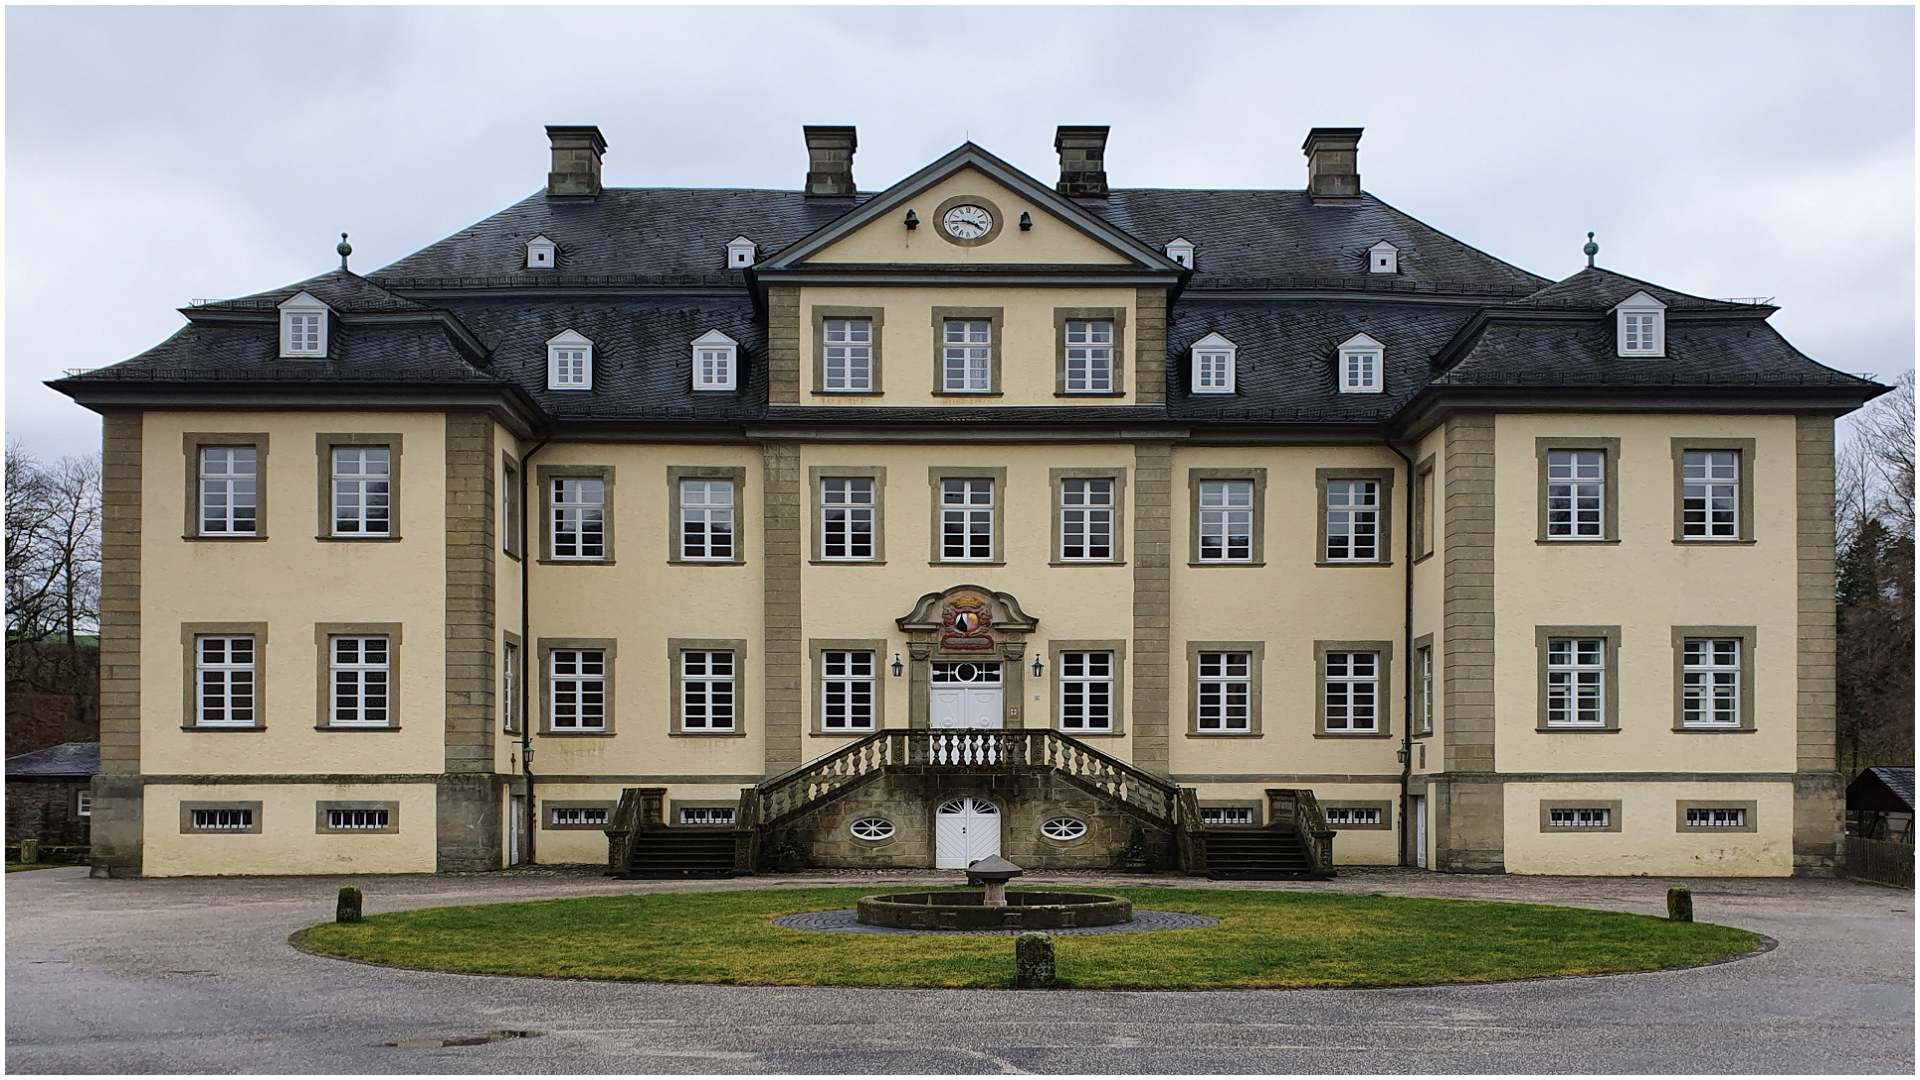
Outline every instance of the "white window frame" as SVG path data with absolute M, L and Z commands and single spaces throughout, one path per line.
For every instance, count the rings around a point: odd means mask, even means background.
M 726 247 L 727 253 L 727 269 L 738 270 L 751 267 L 756 259 L 757 243 L 744 235 L 740 235 L 729 241 Z
M 520 646 L 512 642 L 503 642 L 502 654 L 501 706 L 502 732 L 518 733 L 519 711 L 518 705 Z
M 1237 387 L 1237 345 L 1218 333 L 1210 333 L 1191 347 L 1192 362 L 1191 385 L 1193 394 L 1235 394 Z
M 1204 480 L 1199 483 L 1198 497 L 1199 513 L 1197 562 L 1245 563 L 1253 561 L 1255 483 L 1250 480 Z
M 549 728 L 557 732 L 605 732 L 607 716 L 607 658 L 605 649 L 554 649 L 549 653 L 550 699 Z
M 255 536 L 258 532 L 259 475 L 259 452 L 256 446 L 206 446 L 199 449 L 197 464 L 199 475 L 199 536 L 226 537 Z M 224 501 L 217 518 L 209 516 L 212 499 L 217 496 Z M 243 505 L 248 512 L 244 517 L 237 512 Z M 217 472 L 211 467 L 217 463 L 225 468 Z M 248 467 L 246 472 L 237 471 L 242 463 Z M 242 522 L 248 526 L 243 529 L 238 527 Z
M 331 317 L 330 308 L 304 290 L 280 304 L 280 358 L 323 359 L 328 355 Z
M 604 561 L 606 557 L 605 536 L 605 480 L 594 477 L 553 477 L 550 491 L 549 544 L 550 557 L 556 561 Z
M 76 816 L 85 817 L 91 817 L 93 799 L 91 791 L 83 789 L 77 792 L 75 808 Z
M 1734 450 L 1683 450 L 1682 455 L 1682 540 L 1688 541 L 1714 542 L 1740 540 L 1740 471 L 1743 465 L 1741 452 Z
M 1063 392 L 1071 394 L 1106 394 L 1114 391 L 1114 325 L 1112 320 L 1067 320 L 1064 327 Z
M 738 536 L 736 528 L 737 496 L 734 481 L 727 479 L 681 479 L 678 484 L 677 498 L 680 502 L 680 559 L 689 562 L 734 562 L 737 557 Z
M 1369 274 L 1389 275 L 1398 273 L 1397 259 L 1398 249 L 1390 243 L 1383 240 L 1369 248 L 1368 269 Z
M 1106 478 L 1065 478 L 1060 481 L 1059 502 L 1061 548 L 1057 555 L 1061 562 L 1114 562 L 1116 480 Z
M 1605 728 L 1607 720 L 1606 686 L 1608 641 L 1602 637 L 1550 637 L 1548 641 L 1546 664 L 1546 727 L 1588 729 Z M 1583 718 L 1590 713 L 1593 719 Z
M 865 317 L 826 318 L 822 322 L 822 389 L 838 393 L 873 393 L 873 320 Z
M 821 650 L 820 657 L 821 729 L 829 733 L 869 733 L 876 730 L 878 654 L 871 650 L 849 649 Z
M 883 817 L 871 816 L 858 819 L 850 823 L 849 832 L 858 839 L 873 842 L 884 841 L 894 836 L 897 830 L 893 822 Z
M 1108 650 L 1069 650 L 1057 654 L 1058 712 L 1060 731 L 1072 733 L 1111 733 L 1114 729 L 1114 684 L 1115 654 Z
M 548 389 L 560 391 L 592 391 L 594 382 L 594 349 L 592 341 L 569 328 L 546 342 L 549 354 Z
M 820 558 L 824 561 L 872 562 L 876 559 L 875 538 L 876 482 L 872 477 L 822 477 L 820 481 Z
M 738 660 L 735 651 L 721 649 L 687 649 L 679 653 L 680 681 L 678 703 L 680 730 L 699 733 L 732 732 L 738 729 L 738 701 L 737 696 Z M 725 670 L 716 670 L 723 662 Z
M 1585 450 L 1548 450 L 1547 457 L 1547 513 L 1546 536 L 1549 541 L 1605 541 L 1605 489 L 1606 451 L 1597 449 Z
M 338 537 L 390 537 L 392 533 L 392 448 L 388 446 L 334 446 L 329 455 L 331 478 L 331 534 Z M 343 470 L 348 463 L 354 467 Z
M 386 728 L 395 726 L 392 707 L 392 649 L 390 637 L 384 634 L 335 634 L 328 637 L 328 709 L 326 725 L 330 727 Z M 351 648 L 351 655 L 342 654 L 344 648 Z M 343 707 L 343 699 L 352 703 Z
M 589 827 L 596 825 L 606 825 L 610 819 L 610 811 L 604 807 L 552 807 L 549 825 L 554 826 L 566 826 Z
M 990 393 L 992 389 L 992 321 L 976 319 L 946 319 L 942 326 L 942 387 L 944 393 Z
M 989 478 L 953 478 L 941 480 L 941 562 L 992 562 L 996 557 L 994 532 L 997 497 L 995 481 Z
M 1338 362 L 1336 377 L 1339 393 L 1384 393 L 1384 344 L 1363 333 L 1354 336 L 1341 344 L 1337 350 Z
M 1325 550 L 1321 553 L 1323 561 L 1330 563 L 1373 563 L 1382 561 L 1380 539 L 1381 481 L 1361 478 L 1357 479 L 1330 479 L 1325 482 Z
M 692 389 L 696 391 L 722 392 L 736 390 L 739 348 L 736 340 L 716 329 L 702 335 L 691 343 L 691 369 Z
M 1667 305 L 1642 290 L 1616 306 L 1617 356 L 1624 358 L 1665 358 L 1665 345 L 1664 318 Z
M 1682 641 L 1682 728 L 1739 729 L 1743 724 L 1741 675 L 1743 641 L 1739 638 L 1690 638 Z
M 1230 734 L 1251 732 L 1252 705 L 1251 682 L 1253 676 L 1252 653 L 1243 651 L 1202 651 L 1197 654 L 1196 677 L 1195 727 L 1202 734 Z
M 1168 258 L 1185 267 L 1191 269 L 1195 268 L 1195 261 L 1196 249 L 1194 244 L 1182 237 L 1178 237 L 1165 245 L 1164 252 Z
M 1381 731 L 1380 670 L 1382 657 L 1379 652 L 1363 650 L 1330 650 L 1325 653 L 1322 674 L 1322 687 L 1325 733 L 1331 735 L 1375 735 Z
M 1081 819 L 1065 815 L 1058 815 L 1046 819 L 1041 826 L 1041 832 L 1044 837 L 1055 842 L 1070 842 L 1084 837 L 1090 831 L 1087 823 Z
M 260 726 L 258 691 L 258 639 L 252 634 L 197 634 L 194 640 L 195 660 L 194 721 L 195 727 L 236 727 L 251 728 Z M 209 719 L 210 689 L 214 691 L 213 698 L 219 702 L 217 710 L 222 715 L 216 719 Z M 235 643 L 245 642 L 245 660 L 235 660 Z M 209 660 L 208 643 L 219 642 L 218 659 Z M 245 712 L 245 719 L 234 719 L 235 712 Z
M 1420 708 L 1418 733 L 1431 733 L 1433 729 L 1433 645 L 1426 645 L 1417 649 L 1418 683 L 1420 698 Z
M 549 270 L 557 268 L 557 244 L 543 235 L 538 235 L 526 242 L 526 269 Z
M 1548 828 L 1581 829 L 1585 828 L 1608 829 L 1612 827 L 1612 809 L 1608 807 L 1549 807 L 1548 812 Z

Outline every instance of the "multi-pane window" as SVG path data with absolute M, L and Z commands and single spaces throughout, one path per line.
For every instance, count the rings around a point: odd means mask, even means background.
M 826 478 L 821 480 L 821 558 L 829 560 L 870 560 L 874 559 L 874 481 L 869 478 Z
M 519 646 L 509 642 L 503 644 L 500 713 L 504 732 L 518 732 Z
M 251 635 L 209 635 L 196 637 L 196 726 L 254 727 L 259 723 L 256 705 L 256 663 L 255 638 Z
M 681 542 L 681 558 L 691 560 L 732 560 L 735 556 L 734 527 L 734 487 L 730 480 L 684 480 L 680 482 Z
M 730 344 L 696 344 L 694 352 L 694 390 L 731 390 L 735 388 L 737 345 Z
M 321 322 L 323 317 L 322 313 L 296 313 L 290 312 L 285 315 L 288 338 L 288 352 L 295 354 L 318 354 L 321 350 Z
M 1200 807 L 1200 820 L 1203 825 L 1253 825 L 1253 809 L 1249 807 Z
M 1702 808 L 1690 807 L 1685 810 L 1687 827 L 1712 828 L 1729 828 L 1744 829 L 1747 824 L 1747 811 L 1743 808 Z
M 550 351 L 550 389 L 586 389 L 590 387 L 589 352 L 586 347 L 565 347 L 555 346 Z
M 875 725 L 875 653 L 862 650 L 829 650 L 821 652 L 821 726 L 826 731 L 872 731 Z
M 683 825 L 733 825 L 736 819 L 736 807 L 682 807 L 679 814 L 679 823 Z
M 1231 393 L 1234 389 L 1234 354 L 1229 351 L 1201 351 L 1195 352 L 1195 393 Z
M 1326 543 L 1325 560 L 1329 562 L 1378 562 L 1379 482 L 1374 480 L 1331 480 L 1326 483 Z
M 389 638 L 385 635 L 334 635 L 329 638 L 330 678 L 332 689 L 331 726 L 390 726 L 390 663 Z
M 1431 646 L 1419 648 L 1416 657 L 1418 688 L 1418 731 L 1430 733 L 1433 729 L 1433 651 Z
M 192 827 L 197 830 L 222 830 L 245 831 L 253 828 L 253 811 L 249 809 L 194 809 L 190 811 Z
M 588 807 L 557 807 L 552 809 L 552 824 L 558 826 L 581 826 L 586 827 L 607 825 L 610 815 L 606 808 Z
M 257 449 L 252 447 L 206 447 L 200 451 L 200 534 L 212 536 L 252 536 L 257 531 Z
M 830 319 L 823 322 L 823 361 L 822 384 L 824 390 L 861 392 L 872 390 L 872 324 L 870 319 Z
M 83 790 L 77 792 L 76 805 L 76 816 L 91 817 L 93 801 L 91 792 Z
M 347 830 L 383 830 L 389 827 L 390 811 L 385 809 L 328 809 L 327 814 L 327 825 L 328 829 Z
M 1548 644 L 1546 683 L 1547 702 L 1546 721 L 1548 726 L 1597 727 L 1604 725 L 1605 638 L 1550 638 Z
M 730 651 L 687 650 L 681 653 L 681 728 L 688 731 L 733 731 L 736 725 L 735 686 L 735 654 Z
M 606 724 L 607 671 L 605 650 L 556 650 L 550 653 L 551 727 L 557 731 L 604 731 Z
M 992 325 L 990 321 L 946 320 L 943 329 L 943 389 L 948 392 L 991 392 L 991 345 Z
M 1065 357 L 1064 390 L 1070 393 L 1104 393 L 1113 391 L 1113 324 L 1109 321 L 1068 321 L 1065 326 Z
M 1621 348 L 1622 353 L 1651 353 L 1660 351 L 1658 336 L 1658 314 L 1651 312 L 1640 313 L 1628 312 L 1622 314 L 1620 325 L 1622 337 Z
M 1375 652 L 1330 652 L 1325 653 L 1324 687 L 1325 728 L 1330 733 L 1374 733 L 1379 731 L 1378 700 L 1379 654 Z
M 391 529 L 391 453 L 388 447 L 335 447 L 332 452 L 332 478 L 333 534 L 337 536 L 389 536 Z
M 1198 561 L 1252 561 L 1252 550 L 1254 484 L 1250 481 L 1205 481 L 1199 484 L 1199 552 Z
M 1698 639 L 1688 638 L 1683 643 L 1682 670 L 1682 722 L 1684 726 L 1717 727 L 1739 727 L 1742 720 L 1740 713 L 1740 640 L 1736 638 Z
M 946 479 L 941 482 L 941 547 L 943 560 L 991 561 L 994 557 L 994 481 L 987 479 Z
M 1251 654 L 1246 652 L 1199 652 L 1196 709 L 1196 727 L 1202 732 L 1245 732 L 1250 730 L 1250 700 Z
M 1113 653 L 1104 651 L 1067 651 L 1059 654 L 1058 667 L 1060 726 L 1063 730 L 1082 732 L 1110 732 L 1113 728 Z
M 1547 507 L 1547 537 L 1554 539 L 1604 539 L 1603 512 L 1605 455 L 1603 451 L 1566 450 L 1548 452 Z
M 1326 823 L 1330 826 L 1379 826 L 1382 820 L 1382 811 L 1376 807 L 1326 807 L 1323 812 Z
M 1682 536 L 1689 539 L 1739 539 L 1738 519 L 1739 455 L 1737 451 L 1685 451 L 1683 455 Z
M 605 559 L 604 535 L 605 483 L 601 479 L 557 478 L 552 481 L 552 557 L 556 559 Z
M 1062 561 L 1110 561 L 1113 557 L 1114 501 L 1114 481 L 1109 479 L 1066 479 L 1061 482 L 1061 551 L 1059 556 Z
M 1550 827 L 1563 828 L 1609 828 L 1611 824 L 1611 807 L 1589 807 L 1587 808 L 1550 808 L 1548 823 Z
M 1059 816 L 1044 821 L 1041 827 L 1041 832 L 1044 837 L 1057 841 L 1071 841 L 1086 835 L 1088 827 L 1085 822 L 1073 817 Z

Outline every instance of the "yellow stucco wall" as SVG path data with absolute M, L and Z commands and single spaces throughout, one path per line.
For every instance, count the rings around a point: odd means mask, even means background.
M 896 212 L 886 214 L 811 257 L 808 262 L 829 263 L 1095 264 L 1124 265 L 1131 260 L 978 171 L 968 167 L 929 187 Z M 1002 228 L 990 243 L 961 247 L 942 238 L 935 209 L 952 197 L 985 198 L 999 213 Z M 915 211 L 920 223 L 917 229 L 908 230 L 903 223 L 908 207 Z M 1022 213 L 1029 213 L 1035 226 L 1029 231 L 1021 231 L 1017 224 Z
M 1573 783 L 1510 783 L 1504 788 L 1506 864 L 1508 872 L 1528 874 L 1722 876 L 1784 876 L 1791 873 L 1793 792 L 1791 783 L 1643 783 L 1625 784 Z M 1541 800 L 1621 801 L 1619 832 L 1580 829 L 1542 833 L 1538 820 Z M 1755 801 L 1753 832 L 1706 830 L 1680 832 L 1675 823 L 1679 800 Z
M 397 784 L 302 784 L 268 785 L 237 783 L 214 785 L 149 785 L 145 790 L 144 829 L 144 874 L 151 876 L 251 874 L 422 873 L 435 870 L 435 786 L 431 783 Z M 399 832 L 387 834 L 317 834 L 316 803 L 324 801 L 397 801 Z M 180 804 L 219 801 L 260 801 L 259 833 L 212 834 L 180 832 Z

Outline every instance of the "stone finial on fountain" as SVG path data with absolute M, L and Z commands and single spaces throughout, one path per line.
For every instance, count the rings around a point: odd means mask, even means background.
M 1001 907 L 1007 906 L 1006 891 L 1007 881 L 1024 873 L 1023 869 L 1000 856 L 990 856 L 969 866 L 966 871 L 970 879 L 979 881 L 983 887 L 982 906 Z

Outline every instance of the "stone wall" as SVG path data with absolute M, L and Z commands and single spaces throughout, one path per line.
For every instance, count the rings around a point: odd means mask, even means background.
M 82 778 L 36 781 L 11 780 L 6 783 L 6 844 L 15 845 L 23 838 L 38 839 L 43 846 L 76 846 L 89 844 L 89 819 L 76 814 L 78 792 L 88 789 L 91 782 Z

